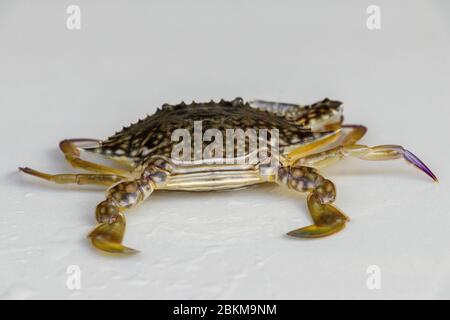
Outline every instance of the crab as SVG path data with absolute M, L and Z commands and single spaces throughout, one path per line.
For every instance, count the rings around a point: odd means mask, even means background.
M 261 183 L 276 183 L 293 190 L 307 194 L 307 206 L 313 221 L 311 225 L 290 231 L 287 235 L 298 238 L 318 238 L 333 234 L 343 229 L 350 219 L 339 209 L 333 205 L 336 195 L 335 185 L 319 173 L 319 169 L 332 164 L 346 157 L 354 157 L 364 160 L 384 160 L 403 159 L 425 173 L 436 182 L 436 177 L 427 166 L 412 153 L 398 145 L 380 145 L 371 147 L 357 143 L 368 130 L 363 125 L 343 125 L 342 102 L 326 99 L 310 105 L 304 105 L 256 100 L 245 102 L 240 97 L 230 101 L 212 102 L 171 105 L 165 104 L 153 114 L 121 130 L 104 141 L 93 139 L 67 139 L 60 142 L 59 146 L 67 161 L 75 168 L 83 169 L 91 173 L 75 174 L 48 174 L 25 167 L 19 169 L 25 173 L 59 184 L 98 185 L 107 186 L 106 199 L 97 205 L 95 214 L 98 225 L 87 235 L 94 247 L 104 252 L 116 254 L 132 254 L 138 251 L 122 244 L 126 226 L 125 211 L 135 207 L 144 201 L 156 190 L 210 191 L 215 190 L 237 189 Z M 238 156 L 236 152 L 226 158 L 223 154 L 214 154 L 215 159 L 222 158 L 227 161 L 215 162 L 201 158 L 191 162 L 174 160 L 171 154 L 176 142 L 171 136 L 175 129 L 183 128 L 193 134 L 195 121 L 202 121 L 203 129 L 215 128 L 225 135 L 227 129 L 278 129 L 277 152 L 270 152 L 271 162 L 267 161 L 269 152 L 256 162 L 250 163 L 235 161 L 239 157 L 249 157 L 250 151 L 246 150 Z M 94 153 L 126 164 L 127 167 L 109 166 L 82 159 L 82 151 Z M 202 146 L 206 146 L 206 142 L 202 140 Z M 271 139 L 269 145 L 274 146 Z

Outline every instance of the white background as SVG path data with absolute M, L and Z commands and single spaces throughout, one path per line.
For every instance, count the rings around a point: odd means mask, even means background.
M 450 298 L 449 122 L 450 118 L 450 6 L 448 1 L 171 1 L 0 1 L 0 105 L 1 109 L 0 216 L 0 298 L 154 298 L 158 299 L 285 298 Z M 73 171 L 56 148 L 60 139 L 81 137 L 104 138 L 164 104 L 238 97 L 309 103 L 328 97 L 344 101 L 346 123 L 362 123 L 370 128 L 363 142 L 370 145 L 393 143 L 404 145 L 424 160 L 442 181 L 437 184 L 403 162 L 366 162 L 348 159 L 322 172 L 338 186 L 337 205 L 353 218 L 345 230 L 335 236 L 313 241 L 289 239 L 285 232 L 312 223 L 303 196 L 273 185 L 232 192 L 202 194 L 157 192 L 143 205 L 129 214 L 125 244 L 143 251 L 137 256 L 117 258 L 103 255 L 93 249 L 85 236 L 95 224 L 94 208 L 105 196 L 96 188 L 54 185 L 17 173 L 18 165 L 55 173 Z M 70 31 L 66 29 L 66 7 L 72 3 L 81 6 L 81 31 Z M 382 7 L 381 31 L 371 31 L 366 28 L 366 9 L 372 3 Z M 81 267 L 81 290 L 71 291 L 66 287 L 68 265 Z M 369 290 L 366 285 L 368 265 L 381 267 L 381 290 Z

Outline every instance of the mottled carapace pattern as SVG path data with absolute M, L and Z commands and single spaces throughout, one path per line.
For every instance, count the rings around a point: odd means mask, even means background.
M 300 107 L 288 104 L 282 104 L 268 109 L 259 104 L 251 105 L 239 98 L 229 101 L 199 103 L 193 102 L 189 104 L 181 103 L 177 105 L 165 104 L 153 114 L 127 127 L 109 138 L 96 147 L 86 148 L 85 150 L 95 152 L 111 158 L 126 158 L 137 164 L 143 163 L 150 157 L 156 155 L 170 157 L 173 146 L 180 141 L 171 141 L 172 132 L 177 129 L 186 129 L 190 132 L 193 144 L 194 121 L 201 121 L 203 133 L 210 128 L 220 130 L 224 139 L 225 139 L 227 129 L 241 129 L 245 131 L 249 129 L 268 129 L 267 140 L 271 141 L 270 129 L 278 129 L 280 151 L 289 146 L 306 144 L 329 134 L 329 131 L 313 132 L 308 125 L 312 120 L 316 120 L 339 108 L 340 102 L 327 99 L 312 105 Z M 249 142 L 246 138 L 245 150 L 249 151 Z M 203 141 L 203 149 L 211 142 Z

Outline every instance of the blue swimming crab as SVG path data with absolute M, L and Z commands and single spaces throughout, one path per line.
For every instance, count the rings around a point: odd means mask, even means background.
M 412 153 L 398 145 L 382 145 L 371 147 L 357 143 L 367 131 L 366 127 L 359 125 L 344 125 L 341 102 L 327 99 L 308 105 L 303 105 L 256 100 L 247 102 L 240 98 L 230 101 L 212 102 L 171 105 L 165 104 L 153 114 L 127 127 L 103 141 L 92 139 L 64 139 L 59 145 L 67 160 L 73 167 L 86 170 L 91 173 L 77 174 L 48 174 L 28 168 L 18 168 L 23 172 L 53 182 L 63 184 L 73 183 L 81 185 L 89 184 L 107 186 L 106 199 L 97 205 L 95 213 L 98 224 L 87 236 L 95 247 L 103 252 L 129 254 L 138 251 L 122 245 L 126 224 L 124 212 L 143 202 L 156 190 L 171 190 L 202 191 L 236 189 L 262 183 L 277 183 L 295 191 L 307 193 L 307 205 L 314 224 L 288 232 L 289 236 L 300 238 L 316 238 L 330 235 L 342 230 L 350 219 L 333 204 L 336 196 L 336 186 L 317 171 L 348 156 L 366 160 L 384 160 L 403 159 L 424 172 L 436 182 L 436 177 L 427 166 Z M 251 164 L 230 162 L 214 163 L 202 159 L 190 163 L 176 162 L 171 157 L 175 142 L 171 137 L 172 132 L 181 127 L 192 133 L 194 121 L 202 121 L 203 129 L 214 128 L 224 133 L 228 129 L 278 129 L 276 167 L 262 160 Z M 83 159 L 80 151 L 92 152 L 128 165 L 122 168 L 99 164 Z

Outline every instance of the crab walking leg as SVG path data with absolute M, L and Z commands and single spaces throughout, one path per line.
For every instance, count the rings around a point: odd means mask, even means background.
M 330 142 L 326 142 L 322 145 L 320 145 L 321 150 L 330 150 L 340 146 L 345 146 L 354 144 L 358 141 L 364 136 L 367 131 L 367 127 L 360 125 L 350 125 L 332 124 L 324 127 L 323 130 L 338 131 L 338 135 L 335 140 L 333 140 Z M 293 164 L 299 158 L 297 156 Z M 295 153 L 295 150 L 292 151 Z
M 98 142 L 97 140 L 89 139 L 75 139 L 67 140 L 67 139 L 60 142 L 59 146 L 61 150 L 64 154 L 66 159 L 74 168 L 78 168 L 94 172 L 124 176 L 130 176 L 130 172 L 123 170 L 102 165 L 87 161 L 80 158 L 80 152 L 77 147 L 76 143 L 89 142 Z
M 309 226 L 294 230 L 288 233 L 289 236 L 304 238 L 315 238 L 327 236 L 335 233 L 344 228 L 349 218 L 338 209 L 331 204 L 335 199 L 336 193 L 334 184 L 317 173 L 317 169 L 301 166 L 293 166 L 289 167 L 280 167 L 278 171 L 277 182 L 287 186 L 291 189 L 301 192 L 308 192 L 307 202 L 309 211 L 315 224 Z
M 141 178 L 136 180 L 124 181 L 119 183 L 108 189 L 105 200 L 96 206 L 96 219 L 99 224 L 92 230 L 88 236 L 92 242 L 93 246 L 102 251 L 113 253 L 131 254 L 139 251 L 125 246 L 122 243 L 126 227 L 126 221 L 123 212 L 138 205 L 148 198 L 155 188 L 155 184 L 151 179 Z
M 344 137 L 342 142 L 341 144 L 345 146 L 354 144 L 358 141 L 365 135 L 367 131 L 367 127 L 366 127 L 362 125 L 343 125 L 341 126 L 342 130 L 341 131 Z
M 113 253 L 120 253 L 124 254 L 137 253 L 138 251 L 122 245 L 126 224 L 124 211 L 135 207 L 141 203 L 150 196 L 155 189 L 162 189 L 173 168 L 165 159 L 153 159 L 148 163 L 138 179 L 122 181 L 109 188 L 106 193 L 106 199 L 96 206 L 96 219 L 99 224 L 95 228 L 88 236 L 92 242 L 93 246 L 102 251 Z
M 310 155 L 303 158 L 298 159 L 295 164 L 300 165 L 311 166 L 315 168 L 320 168 L 334 163 L 346 157 L 350 156 L 365 160 L 377 161 L 384 160 L 404 159 L 406 161 L 422 171 L 435 181 L 439 181 L 433 173 L 420 159 L 411 152 L 398 145 L 383 145 L 371 147 L 355 144 L 353 145 L 347 145 L 339 146 L 335 148 L 315 154 Z
M 104 174 L 49 174 L 37 171 L 30 168 L 26 167 L 24 168 L 18 168 L 23 172 L 36 177 L 60 184 L 67 184 L 90 185 L 97 185 L 110 186 L 118 182 L 126 179 L 125 177 L 116 175 Z

